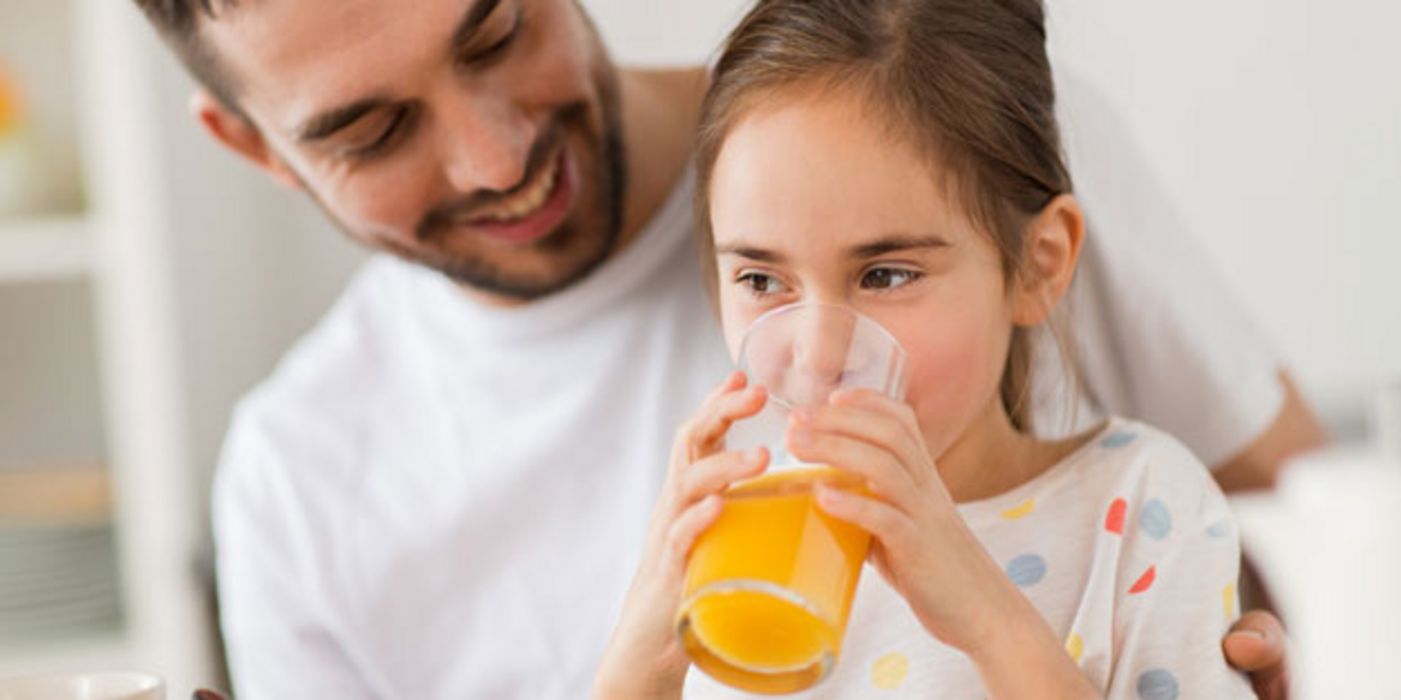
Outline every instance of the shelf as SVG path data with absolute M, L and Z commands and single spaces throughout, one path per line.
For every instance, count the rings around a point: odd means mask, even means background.
M 81 216 L 73 215 L 12 221 L 0 220 L 0 284 L 45 281 L 86 276 L 93 269 L 93 255 L 86 222 Z
M 0 529 L 8 524 L 25 523 L 101 523 L 110 519 L 112 498 L 110 478 L 102 466 L 57 466 L 20 470 L 10 469 L 0 470 Z

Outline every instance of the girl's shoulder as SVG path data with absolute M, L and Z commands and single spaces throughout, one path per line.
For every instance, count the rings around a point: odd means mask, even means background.
M 1183 545 L 1201 536 L 1213 539 L 1233 538 L 1229 503 L 1207 467 L 1186 445 L 1168 433 L 1138 421 L 1116 418 L 1109 420 L 1096 436 L 1063 464 L 1069 472 L 1061 487 L 1074 489 L 1066 494 L 1091 509 L 1097 526 L 1132 540 L 1152 541 L 1156 546 Z
M 1076 510 L 1119 499 L 1135 505 L 1153 500 L 1191 504 L 1193 511 L 1208 504 L 1224 503 L 1224 498 L 1206 466 L 1183 443 L 1167 433 L 1144 423 L 1124 418 L 1110 418 L 1093 430 L 1080 446 L 1049 469 L 1021 486 L 991 499 L 960 505 L 960 511 L 971 524 L 983 523 L 992 526 L 1036 504 Z
M 1081 450 L 1066 461 L 1079 459 L 1082 463 L 1074 465 L 1080 487 L 1087 481 L 1106 483 L 1132 492 L 1141 490 L 1194 493 L 1219 490 L 1209 469 L 1183 442 L 1166 432 L 1141 422 L 1123 418 L 1111 418 Z

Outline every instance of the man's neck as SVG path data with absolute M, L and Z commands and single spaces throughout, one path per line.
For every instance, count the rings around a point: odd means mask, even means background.
M 665 203 L 690 162 L 700 107 L 708 81 L 708 73 L 702 68 L 657 70 L 624 69 L 620 72 L 623 130 L 626 149 L 628 179 L 624 202 L 623 228 L 615 255 L 634 241 Z

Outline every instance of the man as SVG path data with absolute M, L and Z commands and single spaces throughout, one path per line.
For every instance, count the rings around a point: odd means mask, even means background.
M 245 698 L 572 698 L 585 696 L 635 562 L 673 432 L 728 366 L 705 297 L 690 238 L 689 144 L 705 79 L 703 71 L 616 71 L 581 7 L 569 0 L 136 0 L 204 86 L 191 105 L 210 135 L 279 181 L 314 198 L 352 239 L 390 254 L 369 262 L 326 318 L 237 410 L 216 487 L 215 514 L 224 623 L 236 688 Z M 1103 408 L 1152 421 L 1185 437 L 1229 486 L 1268 485 L 1281 458 L 1318 440 L 1316 426 L 1270 354 L 1226 300 L 1175 297 L 1168 284 L 1216 289 L 1172 226 L 1171 210 L 1114 164 L 1079 163 L 1092 225 L 1114 233 L 1089 254 L 1081 315 L 1088 321 L 1085 382 Z M 1283 698 L 1282 634 L 1272 617 L 1255 615 L 1225 644 L 1228 655 Z M 1116 135 L 1094 126 L 1084 152 L 1128 150 Z

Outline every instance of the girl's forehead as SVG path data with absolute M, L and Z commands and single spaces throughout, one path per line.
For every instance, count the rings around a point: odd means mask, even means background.
M 721 150 L 710 182 L 710 211 L 717 247 L 762 240 L 797 247 L 849 247 L 867 239 L 895 236 L 958 236 L 967 223 L 943 183 L 947 180 L 925 156 L 874 122 L 864 106 L 836 96 L 798 100 L 757 109 L 736 123 Z

